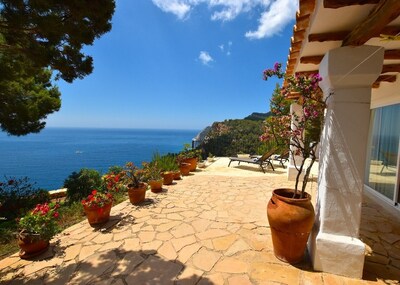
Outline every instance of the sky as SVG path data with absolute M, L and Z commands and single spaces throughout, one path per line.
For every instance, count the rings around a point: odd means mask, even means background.
M 162 129 L 185 129 L 200 130 L 216 121 L 222 121 L 226 119 L 241 119 L 254 112 L 269 112 L 269 101 L 277 81 L 272 80 L 267 82 L 262 80 L 262 71 L 273 66 L 275 62 L 286 63 L 298 1 L 292 0 L 147 0 L 117 1 L 115 13 L 112 19 L 112 30 L 95 41 L 93 45 L 84 48 L 84 53 L 92 56 L 94 61 L 94 72 L 81 80 L 76 80 L 71 84 L 60 80 L 55 82 L 62 94 L 62 105 L 60 111 L 49 115 L 46 121 L 48 127 L 139 128 Z

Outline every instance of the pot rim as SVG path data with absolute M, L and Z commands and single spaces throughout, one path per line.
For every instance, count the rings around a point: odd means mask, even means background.
M 304 202 L 310 201 L 311 200 L 311 196 L 309 193 L 305 192 L 304 191 L 305 197 L 301 198 L 293 198 L 293 196 L 295 189 L 291 188 L 277 188 L 279 189 L 274 189 L 272 193 L 272 196 L 274 196 L 281 200 L 285 201 L 289 203 Z M 298 192 L 301 192 L 299 189 Z

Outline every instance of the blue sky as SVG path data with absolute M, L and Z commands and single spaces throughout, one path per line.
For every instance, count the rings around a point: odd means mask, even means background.
M 93 46 L 85 47 L 84 52 L 94 57 L 94 72 L 82 80 L 76 80 L 71 84 L 61 81 L 56 82 L 62 94 L 62 106 L 60 111 L 48 116 L 47 127 L 150 128 L 173 129 L 201 129 L 215 121 L 242 118 L 254 112 L 267 112 L 269 108 L 269 100 L 275 85 L 274 81 L 262 81 L 262 71 L 266 68 L 272 67 L 275 62 L 286 62 L 293 27 L 297 1 L 291 0 L 136 0 L 132 1 L 117 1 L 112 30 L 96 41 Z

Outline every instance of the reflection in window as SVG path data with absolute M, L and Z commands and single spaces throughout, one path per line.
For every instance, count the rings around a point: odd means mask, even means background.
M 400 119 L 400 104 L 398 104 L 372 110 L 369 137 L 369 151 L 367 163 L 366 184 L 391 200 L 395 199 L 394 198 L 396 183 L 397 161 L 399 156 Z

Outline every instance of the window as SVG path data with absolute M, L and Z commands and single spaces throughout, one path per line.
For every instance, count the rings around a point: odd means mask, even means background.
M 366 184 L 373 189 L 393 201 L 399 197 L 398 191 L 399 153 L 400 121 L 400 104 L 397 104 L 372 110 L 371 115 L 367 161 Z

